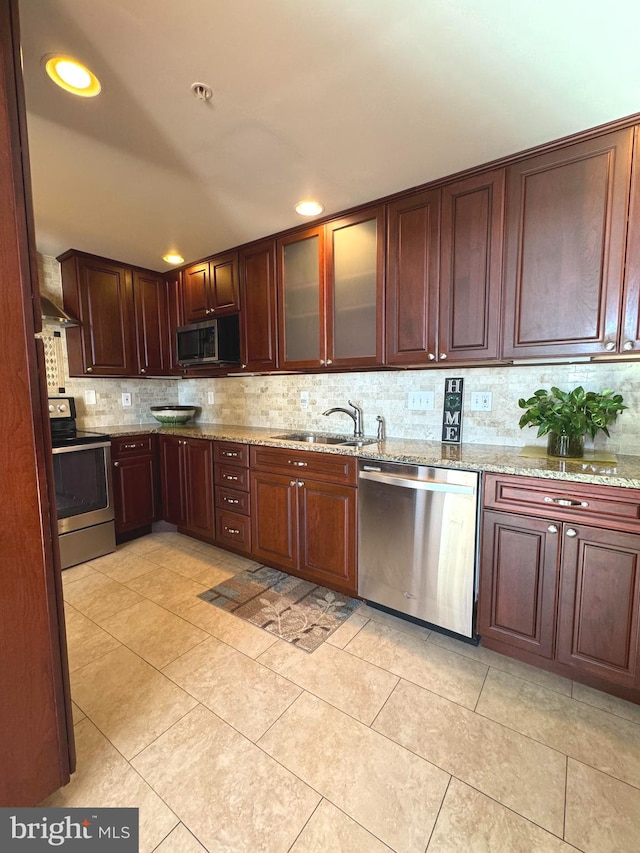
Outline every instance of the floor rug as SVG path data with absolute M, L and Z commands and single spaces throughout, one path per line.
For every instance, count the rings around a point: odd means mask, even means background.
M 308 652 L 312 652 L 344 622 L 363 602 L 269 567 L 259 566 L 240 573 L 198 596 L 202 599 L 238 616 Z

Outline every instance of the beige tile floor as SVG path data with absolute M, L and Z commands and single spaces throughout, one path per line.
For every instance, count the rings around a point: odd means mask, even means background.
M 118 548 L 115 553 L 63 573 L 78 768 L 69 785 L 48 798 L 46 805 L 91 806 L 139 806 L 142 851 L 165 853 L 260 851 L 267 853 L 415 853 L 582 851 L 586 853 L 637 852 L 640 847 L 640 708 L 481 648 L 473 647 L 363 606 L 313 654 L 306 653 L 196 598 L 199 593 L 246 567 L 251 562 L 171 532 L 159 532 Z

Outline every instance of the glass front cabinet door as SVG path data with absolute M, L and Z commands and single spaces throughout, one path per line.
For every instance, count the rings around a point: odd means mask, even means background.
M 282 239 L 278 242 L 281 322 L 280 326 L 281 368 L 309 368 L 354 367 L 381 364 L 383 358 L 382 337 L 384 209 L 376 207 Z

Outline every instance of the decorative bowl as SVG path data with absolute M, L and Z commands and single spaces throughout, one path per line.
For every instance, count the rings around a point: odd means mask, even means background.
M 150 409 L 155 419 L 164 425 L 170 426 L 183 425 L 193 418 L 196 412 L 196 407 L 183 405 L 167 405 L 165 406 L 151 406 Z

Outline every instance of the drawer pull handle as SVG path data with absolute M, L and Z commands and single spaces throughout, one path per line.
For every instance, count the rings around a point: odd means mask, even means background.
M 554 534 L 558 533 L 558 528 L 556 525 L 550 524 L 547 529 L 548 532 Z
M 222 455 L 226 457 L 237 457 L 239 454 L 236 452 L 224 451 L 223 450 Z
M 303 461 L 289 460 L 288 459 L 288 464 L 292 465 L 296 467 L 307 467 L 308 463 Z
M 224 529 L 226 533 L 232 535 L 236 535 L 240 534 L 240 530 L 235 528 L 232 528 L 225 526 Z
M 574 506 L 586 507 L 590 506 L 588 501 L 581 501 L 569 499 L 559 498 L 552 498 L 545 495 L 544 501 L 548 503 L 553 503 L 560 506 L 567 507 L 576 507 Z
M 574 529 L 570 528 L 566 530 L 566 533 L 567 537 L 573 538 L 577 536 L 577 531 Z
M 224 479 L 232 481 L 236 481 L 239 479 L 238 476 L 229 475 L 224 473 L 223 478 Z
M 239 500 L 226 497 L 225 496 L 224 500 L 226 503 L 235 505 L 238 504 L 239 504 Z

